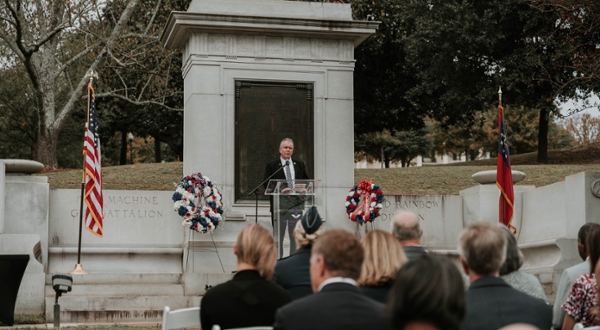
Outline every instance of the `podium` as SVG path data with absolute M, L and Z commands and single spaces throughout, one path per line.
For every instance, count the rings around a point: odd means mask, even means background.
M 300 221 L 305 211 L 315 204 L 315 187 L 319 180 L 292 180 L 293 187 L 284 179 L 273 179 L 269 181 L 264 195 L 270 195 L 271 199 L 273 228 L 273 234 L 278 252 L 278 259 L 293 254 L 296 248 L 293 232 L 297 222 Z M 290 246 L 289 250 L 284 248 L 284 238 L 287 231 L 290 242 Z

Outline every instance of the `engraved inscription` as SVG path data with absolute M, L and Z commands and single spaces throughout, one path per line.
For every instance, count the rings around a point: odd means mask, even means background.
M 283 42 L 282 38 L 267 38 L 266 42 L 267 50 L 267 54 L 270 55 L 282 55 L 283 53 Z
M 339 56 L 339 43 L 336 41 L 325 41 L 323 44 L 323 48 L 324 56 L 327 58 L 338 58 Z
M 248 36 L 242 36 L 237 38 L 237 50 L 238 54 L 252 54 L 254 51 L 254 37 Z
M 295 55 L 298 56 L 309 57 L 310 53 L 310 40 L 308 39 L 296 39 L 295 42 Z
M 146 206 L 159 205 L 158 197 L 154 196 L 111 196 L 105 198 L 104 211 L 105 219 L 125 218 L 132 219 L 147 219 L 164 218 L 164 210 L 160 209 L 145 208 L 141 209 L 135 209 L 135 205 L 142 205 Z M 72 209 L 70 213 L 73 218 L 79 218 L 79 209 Z
M 220 35 L 211 35 L 209 38 L 209 52 L 214 53 L 223 53 L 225 50 L 226 41 L 224 36 Z

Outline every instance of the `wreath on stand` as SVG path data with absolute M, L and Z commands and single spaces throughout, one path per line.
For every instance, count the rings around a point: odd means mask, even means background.
M 357 222 L 361 225 L 364 223 L 373 222 L 379 215 L 379 213 L 382 208 L 382 203 L 384 200 L 384 196 L 380 187 L 367 180 L 363 180 L 363 181 L 351 188 L 345 202 L 346 210 L 350 220 Z
M 184 219 L 182 223 L 183 226 L 201 233 L 211 232 L 219 226 L 224 221 L 222 217 L 223 209 L 222 195 L 210 179 L 199 172 L 183 177 L 177 186 L 172 198 L 174 205 L 174 210 Z

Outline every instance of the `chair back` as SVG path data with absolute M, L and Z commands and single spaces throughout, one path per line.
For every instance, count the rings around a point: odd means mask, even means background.
M 273 330 L 273 327 L 269 326 L 254 326 L 252 327 L 233 328 L 227 330 Z M 211 330 L 221 330 L 221 328 L 219 325 L 215 324 L 212 328 Z
M 162 330 L 176 329 L 181 328 L 200 326 L 201 325 L 200 318 L 200 307 L 195 307 L 180 309 L 172 311 L 170 310 L 169 306 L 165 306 L 163 316 Z

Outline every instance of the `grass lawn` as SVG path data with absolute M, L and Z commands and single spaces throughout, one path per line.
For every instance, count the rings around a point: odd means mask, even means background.
M 379 184 L 386 195 L 457 195 L 459 191 L 477 185 L 470 177 L 478 171 L 495 169 L 496 159 L 450 164 L 446 165 L 431 165 L 420 167 L 399 168 L 391 169 L 355 169 L 355 183 L 367 179 Z M 523 171 L 528 176 L 518 185 L 526 185 L 543 186 L 564 180 L 564 177 L 584 171 L 600 171 L 600 143 L 592 145 L 553 150 L 549 150 L 548 164 L 535 164 L 536 153 L 517 155 L 511 157 L 513 170 Z M 183 162 L 171 162 L 173 163 L 139 164 L 108 167 L 103 167 L 103 189 L 128 190 L 174 190 L 174 184 L 181 180 Z M 53 171 L 40 174 L 48 176 L 51 188 L 66 188 L 81 189 L 82 169 Z M 209 177 L 210 173 L 198 169 Z

